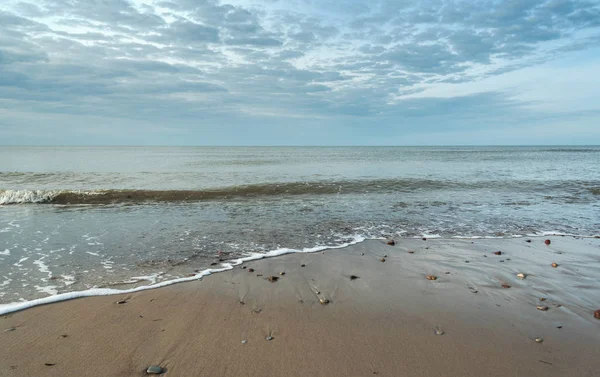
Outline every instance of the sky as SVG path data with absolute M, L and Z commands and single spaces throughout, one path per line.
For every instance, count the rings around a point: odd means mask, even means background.
M 0 5 L 0 145 L 479 145 L 600 144 L 600 0 L 255 0 L 1 0 Z

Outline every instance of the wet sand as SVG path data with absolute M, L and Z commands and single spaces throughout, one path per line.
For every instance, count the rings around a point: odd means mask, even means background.
M 148 365 L 160 365 L 168 376 L 552 376 L 597 376 L 600 370 L 600 320 L 594 318 L 594 311 L 600 308 L 600 238 L 550 237 L 551 245 L 544 245 L 544 238 L 491 239 L 463 240 L 398 240 L 395 246 L 387 246 L 384 241 L 372 240 L 343 249 L 311 254 L 293 254 L 246 263 L 231 270 L 206 277 L 202 280 L 123 296 L 92 297 L 37 307 L 0 317 L 0 376 L 143 376 Z M 275 283 L 267 280 L 268 275 L 280 278 Z M 536 309 L 540 305 L 549 307 L 546 312 Z M 526 273 L 526 279 L 518 279 L 517 273 Z M 426 275 L 435 275 L 437 280 L 427 280 Z

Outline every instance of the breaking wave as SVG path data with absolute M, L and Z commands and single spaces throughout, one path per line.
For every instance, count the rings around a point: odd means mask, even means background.
M 257 184 L 198 190 L 161 190 L 129 189 L 84 190 L 0 190 L 0 205 L 36 203 L 49 204 L 75 205 L 80 204 L 105 204 L 163 202 L 187 202 L 241 198 L 311 195 L 367 194 L 378 193 L 400 193 L 417 191 L 450 190 L 505 189 L 538 192 L 558 190 L 581 199 L 589 195 L 596 196 L 600 193 L 600 181 L 555 181 L 551 182 L 529 181 L 498 181 L 472 182 L 441 180 L 415 179 L 378 179 L 368 180 L 299 182 Z

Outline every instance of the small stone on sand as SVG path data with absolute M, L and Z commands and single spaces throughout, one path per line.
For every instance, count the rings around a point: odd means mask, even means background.
M 518 273 L 516 276 L 521 279 L 525 279 L 526 277 L 527 276 L 523 273 Z
M 281 277 L 282 276 L 286 274 L 285 272 L 280 272 Z
M 541 297 L 543 298 L 539 298 L 539 301 L 544 301 L 547 299 L 545 298 Z
M 303 264 L 302 263 L 301 267 L 305 267 L 307 265 Z
M 428 239 L 424 237 L 423 236 L 422 240 L 425 241 Z
M 269 336 L 265 338 L 267 341 L 270 341 L 274 339 L 272 336 Z
M 163 369 L 161 367 L 157 366 L 151 366 L 147 368 L 146 373 L 149 374 L 161 374 L 163 373 Z
M 410 254 L 414 254 L 414 251 L 410 250 L 407 252 Z
M 502 255 L 502 252 L 500 251 L 496 251 L 492 254 L 497 255 Z
M 596 310 L 594 313 L 594 318 L 599 319 L 600 319 L 600 310 Z
M 395 244 L 395 240 L 393 239 L 391 239 L 387 241 L 387 245 L 394 246 Z
M 535 337 L 535 342 L 537 343 L 541 343 L 543 342 L 543 338 L 539 337 L 537 337 L 536 339 Z
M 255 271 L 254 270 L 253 268 L 248 268 L 247 271 L 251 273 Z
M 508 288 L 506 289 L 511 288 L 511 286 L 507 284 L 502 284 L 502 288 Z
M 128 302 L 125 300 L 120 300 L 115 303 L 117 304 L 124 304 Z
M 525 242 L 529 243 L 533 242 L 531 240 L 526 240 Z
M 537 308 L 537 309 L 541 311 L 547 311 L 549 308 L 546 306 L 539 305 L 535 307 Z
M 242 344 L 246 344 L 247 342 L 247 340 L 242 340 L 241 342 Z
M 270 276 L 266 279 L 269 280 L 270 282 L 274 282 L 278 281 L 279 277 L 275 276 Z
M 557 268 L 559 265 L 557 263 L 553 263 L 550 265 L 554 268 Z
M 359 278 L 359 277 L 355 275 L 351 275 L 350 278 L 350 280 L 355 280 Z
M 547 239 L 543 242 L 547 245 L 550 245 L 551 243 L 552 242 L 548 239 Z
M 437 334 L 435 335 L 444 335 L 444 331 L 443 331 L 440 329 L 436 329 L 435 333 Z
M 381 262 L 385 262 L 387 260 L 385 258 L 381 258 L 380 260 Z
M 431 281 L 437 280 L 437 276 L 431 275 L 430 275 L 426 276 L 427 281 L 428 280 L 433 280 Z
M 329 303 L 330 301 L 328 299 L 324 298 L 320 298 L 319 302 L 323 305 L 325 305 Z

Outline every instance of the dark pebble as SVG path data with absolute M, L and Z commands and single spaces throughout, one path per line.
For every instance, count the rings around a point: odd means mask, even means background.
M 350 280 L 355 280 L 359 278 L 359 277 L 355 275 L 351 275 L 350 278 Z

